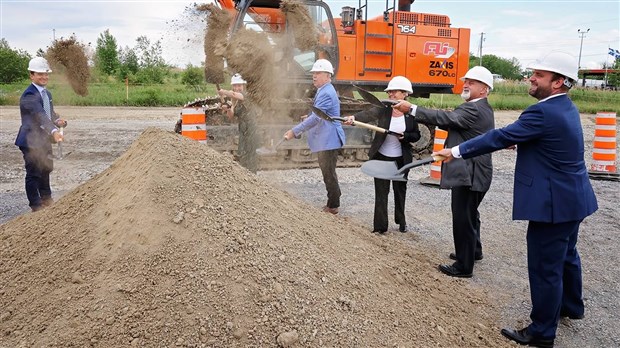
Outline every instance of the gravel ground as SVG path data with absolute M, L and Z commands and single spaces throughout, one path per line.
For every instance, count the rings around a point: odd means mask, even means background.
M 586 319 L 577 321 L 562 320 L 556 341 L 556 347 L 620 347 L 620 338 L 616 337 L 620 329 L 620 271 L 617 267 L 620 244 L 615 235 L 620 229 L 620 183 L 609 181 L 592 181 L 600 209 L 582 224 L 578 246 L 582 257 L 586 311 Z M 500 327 L 521 327 L 527 325 L 530 306 L 526 263 L 525 222 L 511 220 L 512 187 L 515 153 L 509 150 L 494 153 L 495 169 L 493 183 L 481 206 L 482 238 L 485 259 L 476 264 L 473 278 L 467 281 L 485 291 L 502 307 Z M 67 142 L 65 151 L 72 151 L 73 161 L 56 161 L 56 169 L 52 175 L 52 182 L 57 198 L 108 167 L 146 127 L 154 126 L 170 130 L 178 116 L 177 108 L 138 109 L 124 108 L 59 108 L 69 120 L 74 143 L 81 138 L 83 145 L 73 147 Z M 406 211 L 411 233 L 400 234 L 395 223 L 386 236 L 376 238 L 394 238 L 412 247 L 423 246 L 436 251 L 435 257 L 438 263 L 449 263 L 447 256 L 453 249 L 448 191 L 417 184 L 417 180 L 428 176 L 429 167 L 418 167 L 411 172 Z M 0 223 L 27 212 L 28 208 L 23 191 L 23 164 L 19 151 L 12 145 L 19 123 L 18 109 L 1 107 L 0 146 L 2 160 L 0 166 Z M 374 194 L 372 180 L 356 168 L 338 169 L 342 192 L 341 218 L 357 220 L 371 229 Z M 318 207 L 322 206 L 326 199 L 319 169 L 258 172 L 260 177 Z M 594 115 L 582 115 L 586 145 L 586 161 L 590 160 L 594 125 Z M 518 112 L 497 112 L 496 117 L 497 126 L 505 125 L 517 117 Z

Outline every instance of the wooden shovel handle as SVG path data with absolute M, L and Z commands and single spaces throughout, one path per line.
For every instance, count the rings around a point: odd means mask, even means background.
M 358 126 L 372 130 L 376 132 L 389 134 L 397 136 L 403 136 L 403 134 L 395 132 L 376 126 L 358 121 L 353 121 L 352 124 L 354 126 Z

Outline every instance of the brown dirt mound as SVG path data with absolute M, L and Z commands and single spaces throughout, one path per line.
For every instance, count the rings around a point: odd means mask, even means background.
M 487 303 L 486 296 L 462 281 L 441 276 L 428 259 L 429 250 L 407 248 L 396 240 L 372 235 L 362 226 L 323 212 L 269 185 L 228 159 L 197 142 L 150 127 L 108 169 L 64 196 L 52 206 L 40 212 L 22 215 L 0 226 L 0 347 L 122 347 L 131 345 L 154 347 L 176 346 L 245 347 L 293 346 L 362 347 L 457 347 L 508 347 L 492 323 L 498 310 Z
M 50 64 L 56 69 L 63 68 L 70 84 L 75 93 L 81 96 L 88 96 L 88 83 L 90 76 L 90 71 L 88 65 L 88 59 L 83 45 L 78 42 L 74 36 L 67 39 L 62 39 L 54 41 L 53 45 L 48 48 L 46 56 L 50 60 Z

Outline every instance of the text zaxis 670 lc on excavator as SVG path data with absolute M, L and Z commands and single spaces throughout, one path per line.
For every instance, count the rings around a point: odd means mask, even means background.
M 297 48 L 290 50 L 289 64 L 283 64 L 291 91 L 290 100 L 312 97 L 312 75 L 309 71 L 315 61 L 320 58 L 328 59 L 333 65 L 335 72 L 332 82 L 341 96 L 341 115 L 350 115 L 368 105 L 352 98 L 355 85 L 369 91 L 383 91 L 392 77 L 400 75 L 407 77 L 412 83 L 413 97 L 427 97 L 432 93 L 460 94 L 462 90 L 462 83 L 459 78 L 468 71 L 470 30 L 465 28 L 452 28 L 449 17 L 444 15 L 409 12 L 412 0 L 386 1 L 384 8 L 375 9 L 380 15 L 368 19 L 369 8 L 367 0 L 360 0 L 357 8 L 347 6 L 342 8 L 339 18 L 334 18 L 326 2 L 318 0 L 299 0 L 306 8 L 319 33 L 319 45 L 312 50 L 304 52 Z M 294 24 L 286 22 L 286 16 L 280 8 L 281 0 L 217 0 L 220 6 L 234 14 L 231 35 L 241 28 L 249 29 L 275 35 L 288 31 L 295 31 Z M 367 153 L 372 137 L 371 131 L 346 126 L 347 143 L 342 152 L 340 166 L 357 165 L 368 159 Z M 284 167 L 306 167 L 315 166 L 313 157 L 307 148 L 305 138 L 284 143 L 278 150 Z M 222 131 L 224 126 L 210 126 L 207 118 L 211 145 L 218 149 L 236 151 L 234 144 L 218 144 L 218 139 L 228 141 L 235 137 Z M 292 120 L 286 125 L 270 125 L 260 130 L 266 143 L 276 141 L 296 122 Z M 414 150 L 421 154 L 432 148 L 434 128 L 422 126 L 422 139 L 414 145 Z M 302 111 L 297 116 L 307 113 Z

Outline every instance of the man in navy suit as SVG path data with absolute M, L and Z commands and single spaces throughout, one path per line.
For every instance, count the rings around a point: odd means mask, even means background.
M 584 315 L 582 292 L 581 262 L 576 247 L 579 227 L 582 220 L 596 211 L 598 207 L 596 199 L 588 177 L 584 159 L 584 143 L 579 111 L 566 94 L 577 80 L 577 63 L 574 57 L 562 52 L 551 52 L 530 66 L 533 72 L 529 94 L 540 101 L 524 110 L 517 121 L 503 128 L 492 130 L 450 149 L 444 149 L 436 153 L 447 157 L 446 161 L 456 158 L 469 158 L 517 145 L 514 186 L 513 220 L 529 220 L 527 231 L 527 258 L 532 307 L 530 316 L 532 323 L 521 330 L 501 329 L 502 335 L 520 344 L 541 347 L 553 347 L 559 318 L 581 319 Z
M 25 184 L 27 197 L 32 211 L 36 211 L 53 203 L 50 185 L 50 174 L 53 169 L 52 148 L 52 142 L 63 142 L 63 136 L 58 128 L 66 126 L 67 122 L 59 117 L 54 111 L 52 97 L 45 87 L 48 82 L 51 70 L 47 61 L 41 57 L 36 57 L 30 60 L 28 68 L 30 78 L 32 82 L 21 96 L 20 101 L 21 125 L 15 143 L 23 153 L 26 171 Z
M 341 124 L 337 122 L 332 122 L 322 119 L 313 112 L 300 123 L 283 135 L 287 140 L 301 136 L 303 132 L 308 132 L 308 142 L 311 152 L 316 153 L 326 189 L 328 200 L 322 211 L 338 215 L 341 194 L 336 169 L 339 151 L 345 143 L 345 134 Z M 336 91 L 330 80 L 334 73 L 332 64 L 327 59 L 318 59 L 313 65 L 311 70 L 313 77 L 313 84 L 317 89 L 314 101 L 314 106 L 320 109 L 330 116 L 336 117 L 340 116 L 340 102 Z

